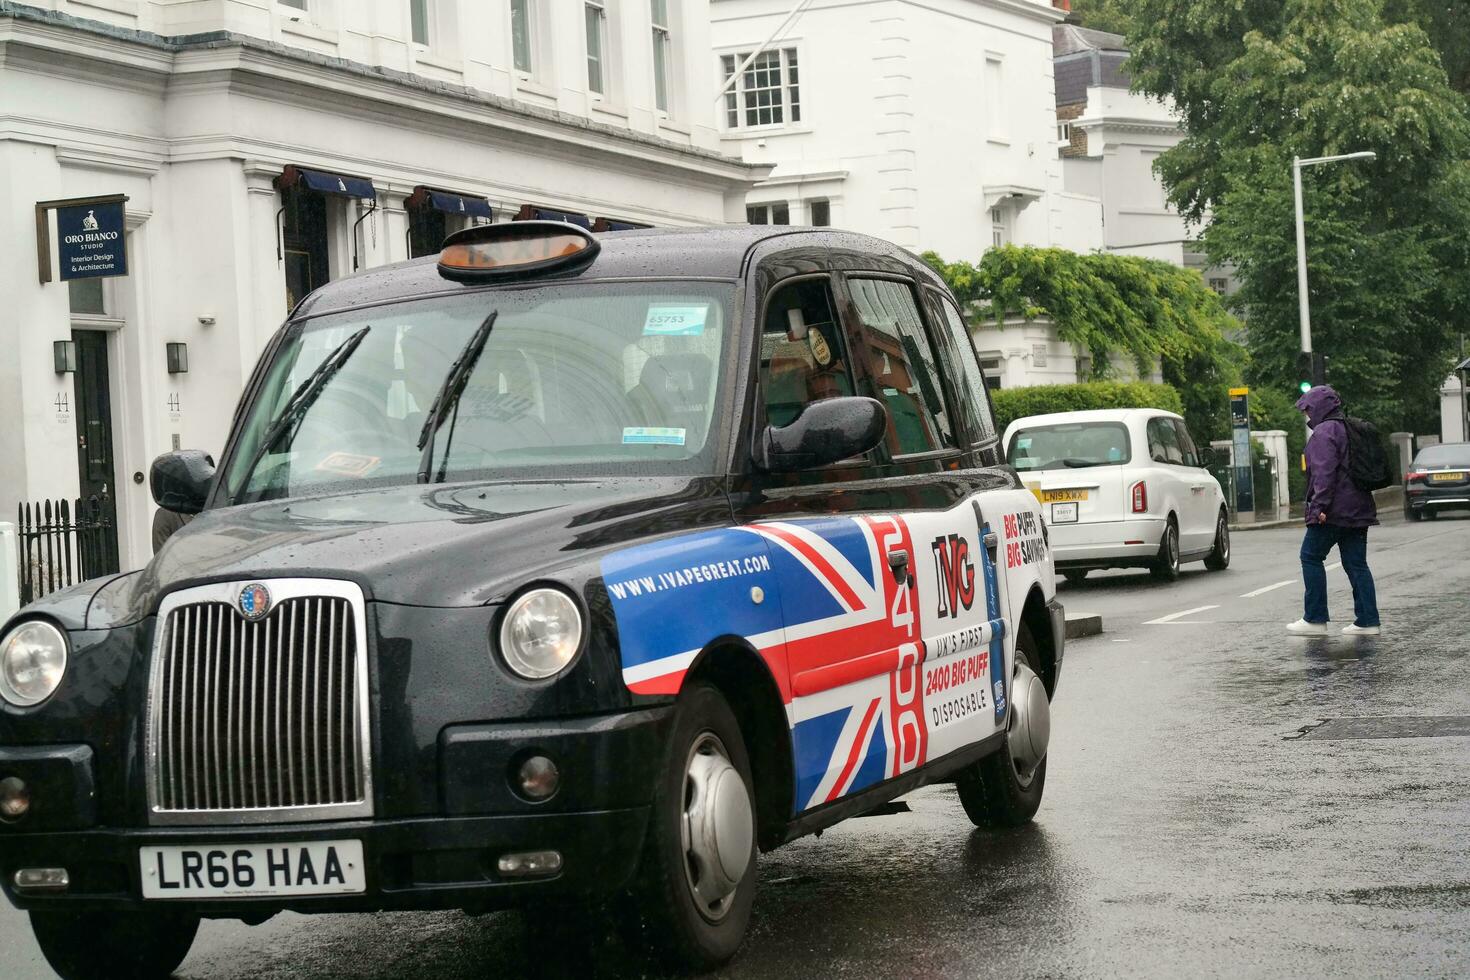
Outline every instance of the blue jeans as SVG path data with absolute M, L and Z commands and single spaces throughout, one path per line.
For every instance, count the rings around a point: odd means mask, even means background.
M 1326 524 L 1307 526 L 1300 553 L 1305 590 L 1305 620 L 1310 623 L 1326 623 L 1329 619 L 1326 576 L 1324 562 L 1333 547 L 1338 548 L 1343 568 L 1351 583 L 1354 600 L 1355 624 L 1361 627 L 1380 626 L 1374 581 L 1367 563 L 1367 528 L 1349 528 Z

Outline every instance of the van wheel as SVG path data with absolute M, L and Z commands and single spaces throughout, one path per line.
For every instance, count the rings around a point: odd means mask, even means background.
M 200 921 L 198 916 L 160 911 L 146 912 L 67 912 L 33 911 L 29 913 L 33 933 L 47 961 L 63 980 L 114 980 L 119 977 L 141 980 L 168 977 L 185 959 L 193 943 Z
M 1171 514 L 1166 523 L 1166 527 L 1162 537 L 1158 554 L 1149 567 L 1150 573 L 1157 581 L 1172 582 L 1178 579 L 1180 572 L 1180 558 L 1178 529 L 1175 517 Z
M 677 703 L 664 772 L 656 789 L 638 882 L 637 936 L 629 937 L 632 944 L 652 946 L 677 970 L 704 971 L 720 966 L 734 955 L 746 933 L 756 886 L 755 812 L 750 766 L 738 722 L 720 691 L 709 683 L 697 682 L 685 688 Z
M 967 815 L 976 826 L 987 828 L 1017 827 L 1030 822 L 1041 805 L 1046 775 L 1046 753 L 1049 740 L 1049 699 L 1039 675 L 1040 659 L 1036 643 L 1028 627 L 1022 624 L 1017 635 L 1016 664 L 1007 694 L 1012 700 L 1003 748 L 966 767 L 956 779 L 958 794 Z
M 1230 558 L 1230 533 L 1226 513 L 1222 510 L 1219 516 L 1212 550 L 1204 562 L 1206 568 L 1212 571 L 1221 571 L 1229 568 Z

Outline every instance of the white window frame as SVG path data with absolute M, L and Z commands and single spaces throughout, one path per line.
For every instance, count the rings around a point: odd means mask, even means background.
M 676 90 L 676 64 L 674 42 L 674 19 L 678 0 L 649 0 L 651 34 L 654 101 L 655 110 L 666 117 L 674 115 L 674 105 Z M 663 9 L 663 20 L 659 20 L 657 14 L 660 4 Z
M 1011 243 L 1011 232 L 1009 216 L 1004 208 L 1000 206 L 993 206 L 989 212 L 992 235 L 992 247 L 1000 247 Z
M 762 50 L 732 84 L 731 77 L 753 55 L 751 50 L 720 54 L 719 79 L 723 88 L 722 127 L 728 131 L 746 131 L 780 129 L 803 125 L 800 72 L 804 62 L 800 46 L 787 43 Z M 755 80 L 755 72 L 772 70 L 768 60 L 775 55 L 777 78 L 775 86 L 747 87 L 747 79 Z M 750 100 L 748 94 L 773 91 L 779 96 L 778 101 L 764 106 Z M 771 122 L 761 122 L 758 117 L 763 109 L 770 110 Z M 747 121 L 752 110 L 758 116 L 754 124 Z M 779 113 L 781 119 L 773 118 Z
M 535 79 L 540 61 L 537 50 L 538 30 L 538 3 L 534 0 L 510 0 L 510 24 L 511 58 L 512 66 L 520 77 L 528 79 Z M 516 43 L 514 27 L 517 9 L 521 10 L 524 27 L 527 67 L 522 67 L 518 62 L 519 56 Z
M 987 123 L 991 140 L 1006 142 L 1009 136 L 1009 128 L 1006 116 L 1005 87 L 1005 59 L 1002 54 L 995 52 L 986 52 L 984 60 L 984 69 L 985 73 L 983 81 L 988 118 Z
M 411 45 L 420 50 L 426 50 L 432 48 L 435 34 L 435 5 L 434 0 L 408 0 L 409 26 L 408 36 Z M 414 34 L 414 8 L 421 3 L 424 14 L 424 40 L 419 40 Z
M 747 223 L 769 225 L 779 227 L 789 227 L 791 223 L 791 207 L 789 201 L 767 201 L 747 204 Z M 785 221 L 778 225 L 774 220 L 776 216 L 775 211 L 778 207 L 786 210 L 786 216 Z M 764 214 L 765 220 L 761 222 L 753 222 L 749 220 L 751 211 L 759 211 Z
M 583 0 L 583 31 L 586 62 L 586 79 L 588 92 L 592 97 L 605 100 L 610 99 L 609 24 L 609 0 Z M 593 32 L 587 29 L 588 16 L 595 11 L 598 19 L 597 30 Z M 589 42 L 595 36 L 599 49 L 595 58 Z M 594 61 L 596 65 L 598 87 L 592 86 Z

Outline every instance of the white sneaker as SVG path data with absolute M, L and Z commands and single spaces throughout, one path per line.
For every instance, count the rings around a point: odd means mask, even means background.
M 1351 623 L 1340 631 L 1344 634 L 1353 635 L 1358 635 L 1375 636 L 1381 634 L 1381 629 L 1377 626 L 1361 627 Z
M 1288 632 L 1299 635 L 1316 636 L 1327 636 L 1329 626 L 1325 623 L 1310 623 L 1302 618 L 1286 626 Z

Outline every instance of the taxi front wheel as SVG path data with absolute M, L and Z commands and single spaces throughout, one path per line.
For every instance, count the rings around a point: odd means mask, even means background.
M 636 893 L 635 942 L 652 946 L 675 968 L 698 971 L 713 968 L 729 960 L 737 950 L 748 925 L 756 884 L 755 814 L 750 767 L 738 722 L 721 692 L 712 685 L 697 682 L 684 689 L 676 708 L 665 769 L 657 788 Z
M 30 912 L 30 920 L 35 937 L 47 961 L 63 980 L 114 980 L 121 977 L 137 980 L 168 977 L 185 960 L 199 927 L 199 917 L 163 910 L 146 912 Z
M 1028 627 L 1022 623 L 1017 635 L 1016 662 L 1008 692 L 1012 701 L 1004 747 L 963 769 L 955 781 L 966 814 L 976 826 L 987 828 L 1017 827 L 1030 822 L 1041 805 L 1046 775 L 1046 750 L 1049 739 L 1049 704 L 1040 676 L 1040 659 L 1037 644 Z

